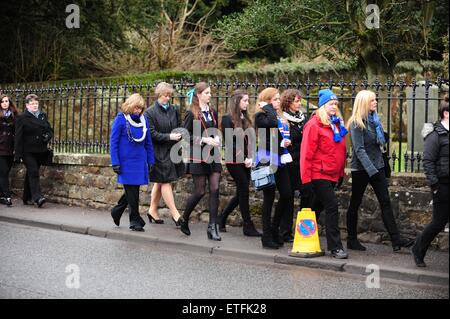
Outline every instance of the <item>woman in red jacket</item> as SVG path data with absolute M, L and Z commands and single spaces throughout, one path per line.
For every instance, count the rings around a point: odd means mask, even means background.
M 327 247 L 333 257 L 343 259 L 348 257 L 347 253 L 344 251 L 340 236 L 339 223 L 338 201 L 335 192 L 335 188 L 339 187 L 342 183 L 346 158 L 346 153 L 345 136 L 347 132 L 343 122 L 342 117 L 338 108 L 338 103 L 336 95 L 329 89 L 319 90 L 319 108 L 305 125 L 303 135 L 300 154 L 300 164 L 301 180 L 305 190 L 310 193 L 314 192 L 314 197 L 313 210 L 315 210 L 318 218 L 322 206 L 326 212 L 326 227 Z

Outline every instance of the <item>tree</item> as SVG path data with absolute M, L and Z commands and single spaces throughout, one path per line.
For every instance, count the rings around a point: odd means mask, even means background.
M 391 76 L 397 62 L 406 59 L 416 60 L 429 55 L 432 43 L 430 41 L 435 4 L 433 1 L 403 0 L 354 1 L 348 0 L 326 1 L 304 0 L 282 0 L 275 2 L 268 0 L 254 0 L 242 12 L 229 15 L 218 23 L 218 35 L 222 37 L 228 47 L 234 50 L 254 52 L 263 49 L 271 53 L 271 48 L 281 47 L 285 56 L 291 55 L 294 50 L 303 50 L 306 55 L 312 58 L 322 55 L 331 58 L 336 58 L 336 52 L 349 57 L 357 57 L 359 67 L 364 70 L 369 79 L 373 80 L 377 76 Z M 370 14 L 366 13 L 366 9 L 369 4 L 375 4 L 379 7 L 380 28 L 370 28 L 366 22 Z M 448 16 L 446 21 L 440 21 L 445 26 L 448 30 Z M 448 9 L 448 3 L 439 5 Z

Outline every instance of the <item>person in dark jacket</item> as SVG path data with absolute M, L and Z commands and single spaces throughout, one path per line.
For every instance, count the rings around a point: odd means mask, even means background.
M 13 163 L 15 124 L 16 119 L 18 115 L 18 112 L 14 104 L 7 95 L 0 95 L 0 168 L 0 203 L 8 206 L 12 206 L 11 193 L 9 183 L 9 174 Z
M 381 210 L 383 222 L 391 238 L 392 246 L 395 253 L 403 247 L 412 246 L 412 242 L 401 238 L 397 226 L 393 213 L 388 188 L 388 183 L 386 179 L 381 147 L 386 143 L 384 131 L 377 113 L 377 102 L 375 93 L 368 90 L 362 90 L 356 95 L 352 115 L 348 121 L 348 125 L 351 135 L 353 149 L 352 154 L 351 170 L 352 178 L 352 192 L 349 207 L 347 213 L 347 229 L 348 233 L 347 248 L 350 249 L 363 251 L 367 249 L 357 240 L 357 224 L 358 210 L 367 186 L 370 183 L 377 197 Z
M 305 191 L 309 194 L 314 192 L 314 200 L 312 206 L 313 211 L 315 211 L 318 219 L 323 207 L 326 213 L 326 227 L 327 247 L 330 252 L 332 257 L 340 259 L 348 258 L 348 253 L 344 251 L 340 236 L 338 203 L 335 191 L 341 185 L 343 180 L 346 157 L 346 150 L 345 137 L 348 131 L 345 127 L 338 106 L 337 96 L 329 89 L 319 90 L 319 109 L 314 112 L 309 121 L 305 124 L 301 146 L 300 157 L 300 168 L 301 178 Z
M 265 130 L 265 140 L 259 140 L 257 154 L 256 166 L 264 162 L 271 163 L 272 167 L 276 168 L 275 175 L 276 188 L 274 187 L 263 189 L 263 196 L 262 219 L 263 233 L 261 240 L 263 248 L 272 249 L 277 249 L 284 245 L 284 240 L 280 237 L 279 230 L 281 221 L 284 217 L 284 214 L 292 214 L 293 207 L 292 192 L 290 174 L 287 164 L 293 161 L 288 149 L 291 144 L 289 128 L 289 124 L 282 114 L 279 91 L 275 88 L 266 88 L 258 95 L 258 104 L 259 110 L 255 116 L 255 125 L 258 131 L 258 138 L 261 138 L 261 130 Z M 271 220 L 271 212 L 275 197 L 275 192 L 277 188 L 280 195 L 273 218 Z M 276 143 L 275 151 L 272 152 L 271 144 Z
M 154 151 L 155 163 L 150 174 L 150 179 L 154 184 L 151 193 L 151 201 L 148 216 L 150 223 L 161 224 L 165 222 L 159 218 L 158 205 L 162 196 L 172 215 L 172 218 L 176 226 L 180 225 L 179 219 L 181 216 L 175 205 L 171 183 L 179 179 L 184 173 L 184 163 L 174 163 L 170 157 L 171 147 L 180 140 L 182 135 L 173 131 L 181 127 L 180 113 L 177 107 L 169 103 L 173 90 L 172 85 L 161 81 L 156 87 L 155 92 L 157 96 L 157 100 L 153 107 L 146 109 L 145 114 L 149 121 L 149 129 L 151 134 Z
M 426 267 L 424 260 L 427 251 L 430 244 L 439 233 L 444 230 L 446 224 L 449 220 L 449 123 L 449 104 L 448 95 L 446 95 L 439 108 L 440 121 L 434 124 L 425 125 L 423 132 L 425 145 L 423 163 L 425 174 L 432 192 L 433 200 L 433 214 L 431 223 L 425 227 L 424 231 L 417 236 L 414 246 L 412 248 L 412 252 L 415 262 L 418 267 Z
M 249 97 L 248 93 L 242 90 L 236 90 L 231 96 L 228 107 L 228 113 L 223 116 L 221 120 L 221 126 L 222 132 L 225 142 L 225 159 L 227 168 L 229 172 L 236 184 L 236 192 L 234 196 L 228 203 L 219 218 L 219 230 L 226 233 L 226 220 L 230 213 L 239 205 L 243 221 L 243 234 L 246 236 L 260 237 L 262 235 L 256 229 L 251 219 L 249 208 L 250 167 L 252 166 L 252 159 L 249 150 L 249 143 L 251 139 L 246 133 L 246 129 L 252 129 L 252 122 L 248 115 Z
M 26 96 L 25 101 L 27 111 L 18 116 L 15 127 L 15 162 L 20 163 L 22 160 L 26 167 L 26 175 L 24 184 L 23 203 L 28 206 L 30 199 L 40 208 L 46 202 L 46 198 L 42 195 L 40 185 L 40 166 L 46 162 L 48 153 L 47 143 L 53 138 L 53 130 L 47 118 L 47 115 L 39 110 L 39 100 L 37 95 L 31 94 Z
M 129 207 L 130 230 L 135 231 L 142 231 L 145 224 L 139 213 L 139 191 L 140 185 L 148 185 L 149 181 L 149 174 L 155 162 L 154 157 L 151 135 L 148 129 L 148 121 L 144 115 L 145 103 L 143 97 L 136 93 L 129 96 L 121 108 L 122 112 L 119 112 L 114 120 L 111 131 L 110 140 L 110 152 L 112 167 L 115 173 L 118 174 L 117 183 L 123 185 L 124 189 L 124 193 L 116 206 L 112 208 L 111 213 L 114 222 L 118 227 L 120 224 L 120 219 L 125 209 Z
M 217 217 L 219 202 L 219 186 L 222 169 L 220 147 L 221 143 L 218 128 L 218 116 L 216 111 L 209 106 L 211 95 L 211 90 L 209 85 L 204 82 L 199 82 L 188 93 L 190 109 L 186 111 L 183 126 L 189 133 L 190 153 L 190 157 L 186 167 L 186 173 L 192 175 L 194 186 L 192 194 L 187 200 L 180 229 L 184 234 L 189 236 L 191 232 L 188 225 L 190 215 L 199 202 L 206 193 L 206 183 L 208 180 L 209 188 L 209 222 L 207 230 L 207 235 L 208 239 L 219 241 L 221 240 L 217 223 Z
M 304 207 L 310 207 L 308 194 L 302 194 L 301 191 L 302 187 L 300 177 L 300 150 L 303 131 L 303 127 L 306 122 L 306 115 L 301 109 L 301 99 L 302 95 L 300 91 L 295 89 L 287 89 L 281 95 L 281 107 L 284 116 L 288 121 L 291 140 L 291 144 L 288 149 L 292 157 L 293 161 L 287 164 L 291 179 L 292 201 L 295 197 L 294 194 L 296 190 L 302 195 L 301 200 L 300 209 Z M 294 237 L 292 233 L 293 229 L 293 220 L 296 216 L 293 209 L 291 214 L 287 213 L 282 220 L 280 226 L 280 235 L 285 242 L 294 242 Z M 294 208 L 293 202 L 292 207 Z

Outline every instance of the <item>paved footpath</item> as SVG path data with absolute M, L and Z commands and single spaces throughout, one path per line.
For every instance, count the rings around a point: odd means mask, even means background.
M 33 206 L 25 206 L 17 199 L 13 207 L 0 206 L 0 221 L 58 230 L 78 233 L 112 239 L 143 243 L 159 247 L 185 250 L 264 262 L 295 265 L 307 267 L 324 269 L 366 276 L 370 273 L 367 266 L 373 264 L 380 266 L 381 279 L 392 279 L 416 283 L 422 283 L 449 287 L 449 253 L 430 250 L 426 258 L 427 268 L 417 268 L 414 263 L 409 249 L 404 249 L 399 253 L 393 253 L 391 247 L 386 245 L 364 244 L 368 248 L 366 252 L 354 251 L 349 251 L 349 260 L 338 260 L 327 256 L 315 258 L 299 258 L 288 256 L 293 244 L 287 244 L 279 250 L 269 250 L 263 249 L 259 238 L 251 238 L 242 235 L 242 228 L 227 226 L 227 232 L 221 234 L 223 240 L 219 242 L 208 240 L 206 234 L 206 223 L 196 223 L 190 224 L 191 236 L 186 236 L 177 229 L 171 219 L 165 219 L 165 224 L 158 225 L 147 223 L 144 233 L 130 231 L 127 212 L 123 215 L 120 228 L 114 225 L 109 211 L 67 206 L 51 203 L 46 203 L 43 210 Z M 320 238 L 321 246 L 325 251 L 326 242 L 325 238 Z M 144 221 L 148 221 L 147 217 L 143 215 Z

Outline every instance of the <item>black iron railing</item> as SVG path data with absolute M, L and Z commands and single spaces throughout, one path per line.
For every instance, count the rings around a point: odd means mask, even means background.
M 340 102 L 340 107 L 345 119 L 349 118 L 356 94 L 363 89 L 373 90 L 376 94 L 379 104 L 379 111 L 385 130 L 389 132 L 390 138 L 387 146 L 394 171 L 411 172 L 419 172 L 421 169 L 423 143 L 419 134 L 423 124 L 437 119 L 437 107 L 448 89 L 449 81 L 437 77 L 435 81 L 425 80 L 420 82 L 413 79 L 409 82 L 405 80 L 369 83 L 367 80 L 359 81 L 354 80 L 347 82 L 343 80 L 336 82 L 332 80 L 325 82 L 318 80 L 275 82 L 267 81 L 209 81 L 213 96 L 210 104 L 217 108 L 220 116 L 226 112 L 226 106 L 233 90 L 240 88 L 249 91 L 250 103 L 254 105 L 258 94 L 263 88 L 276 87 L 282 91 L 289 88 L 295 88 L 301 90 L 303 94 L 302 104 L 309 114 L 316 107 L 318 91 L 324 88 L 333 89 Z M 141 93 L 149 107 L 155 102 L 154 89 L 157 83 L 128 83 L 118 84 L 91 82 L 70 85 L 36 86 L 28 85 L 0 86 L 0 92 L 9 95 L 21 111 L 25 109 L 24 100 L 26 95 L 33 93 L 39 96 L 41 110 L 47 113 L 55 134 L 51 144 L 56 152 L 67 153 L 109 153 L 109 137 L 112 121 L 126 98 L 133 93 Z M 179 105 L 183 113 L 186 108 L 186 93 L 195 84 L 188 80 L 169 81 L 176 88 L 171 102 Z

